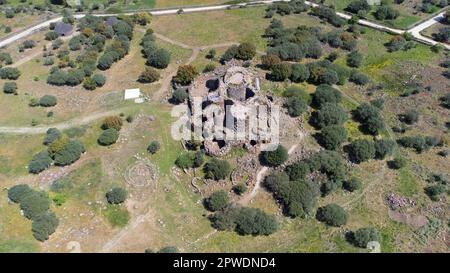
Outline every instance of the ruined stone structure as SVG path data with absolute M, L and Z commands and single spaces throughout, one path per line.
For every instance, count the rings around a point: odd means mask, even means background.
M 204 145 L 207 153 L 214 156 L 221 156 L 227 154 L 233 146 L 241 146 L 250 150 L 258 150 L 258 144 L 263 143 L 268 140 L 263 137 L 266 132 L 259 130 L 259 127 L 249 126 L 250 116 L 254 117 L 258 117 L 257 122 L 264 120 L 259 118 L 260 111 L 253 115 L 249 112 L 249 106 L 266 106 L 267 111 L 270 111 L 272 102 L 269 98 L 260 94 L 261 88 L 261 84 L 260 80 L 252 70 L 241 65 L 233 63 L 229 63 L 212 71 L 199 76 L 188 89 L 189 95 L 189 106 L 192 111 L 193 116 L 200 115 L 202 120 L 200 129 L 204 138 Z M 241 125 L 245 123 L 245 140 L 241 135 L 231 140 L 229 136 L 243 131 Z M 194 102 L 201 100 L 201 105 L 202 113 L 195 113 Z M 213 112 L 209 115 L 204 113 L 211 110 Z M 224 138 L 216 137 L 223 133 Z M 268 128 L 271 123 L 267 122 Z M 249 135 L 256 136 L 251 138 Z

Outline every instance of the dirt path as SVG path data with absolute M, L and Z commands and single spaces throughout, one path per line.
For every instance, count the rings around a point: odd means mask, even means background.
M 28 127 L 0 127 L 0 133 L 23 134 L 42 134 L 46 132 L 50 128 L 56 128 L 60 130 L 68 129 L 70 128 L 87 124 L 104 117 L 112 115 L 116 115 L 121 112 L 122 108 L 104 112 L 94 113 L 90 115 L 82 117 L 75 118 L 69 121 L 44 126 Z
M 264 178 L 266 173 L 269 169 L 268 167 L 262 167 L 257 174 L 256 181 L 255 185 L 251 192 L 250 192 L 245 196 L 238 201 L 239 204 L 244 206 L 246 205 L 254 198 L 261 187 L 261 182 L 262 182 Z M 297 149 L 298 145 L 299 144 L 293 144 L 295 145 L 291 146 L 288 152 L 288 155 L 290 155 Z M 300 135 L 300 140 L 303 139 L 304 135 Z

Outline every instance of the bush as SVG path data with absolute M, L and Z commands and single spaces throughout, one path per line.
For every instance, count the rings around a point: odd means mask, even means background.
M 157 252 L 160 253 L 179 253 L 179 250 L 174 246 L 168 246 L 163 248 L 162 248 Z
M 16 68 L 10 67 L 0 68 L 0 78 L 2 79 L 17 80 L 21 74 L 19 70 Z
M 277 55 L 273 54 L 268 54 L 261 57 L 261 65 L 263 69 L 270 70 L 274 65 L 282 63 L 281 62 L 281 60 Z M 308 72 L 309 74 L 309 71 Z
M 275 167 L 279 166 L 288 160 L 288 153 L 286 149 L 281 145 L 278 145 L 277 149 L 276 149 L 272 151 L 262 151 L 260 155 L 260 160 L 263 165 L 271 167 Z
M 213 63 L 209 63 L 207 64 L 206 64 L 203 70 L 203 73 L 207 73 L 215 70 L 216 68 L 215 64 Z
M 400 157 L 396 157 L 391 161 L 389 163 L 389 167 L 393 169 L 397 169 L 397 170 L 402 168 L 406 166 L 407 162 L 404 158 Z
M 332 125 L 330 126 L 324 127 L 321 132 L 319 138 L 319 144 L 328 150 L 335 150 L 339 148 L 340 148 L 341 144 L 346 141 L 347 137 L 347 130 L 343 127 L 339 125 Z
M 332 103 L 337 104 L 341 102 L 342 98 L 341 92 L 337 90 L 330 86 L 325 84 L 322 84 L 317 87 L 312 99 L 313 104 L 317 107 L 320 108 L 326 103 Z
M 427 140 L 425 137 L 421 136 L 407 136 L 399 139 L 397 141 L 400 145 L 406 148 L 411 148 L 415 149 L 417 153 L 421 153 L 426 150 L 430 149 L 430 145 L 428 145 Z
M 410 109 L 405 113 L 401 115 L 401 120 L 406 123 L 410 125 L 415 123 L 418 122 L 419 118 L 419 114 L 420 115 L 418 111 L 414 109 Z
M 351 179 L 344 181 L 343 185 L 344 189 L 350 192 L 353 192 L 357 190 L 361 189 L 362 185 L 362 183 L 359 179 L 355 178 L 351 178 Z
M 40 106 L 45 107 L 51 107 L 56 105 L 57 103 L 57 98 L 55 96 L 49 95 L 44 95 L 44 96 L 40 98 L 39 103 Z
M 435 184 L 437 185 L 432 185 L 425 188 L 425 193 L 429 196 L 432 201 L 439 201 L 440 197 L 440 195 L 446 192 L 447 190 L 447 189 L 446 185 L 442 184 Z
M 78 85 L 82 83 L 85 77 L 85 74 L 83 70 L 79 69 L 72 69 L 67 72 L 66 80 L 65 84 L 69 85 L 70 86 L 74 86 Z
M 191 65 L 183 65 L 179 67 L 177 73 L 173 79 L 174 82 L 183 85 L 189 85 L 195 78 L 198 74 L 196 68 Z
M 358 85 L 365 85 L 369 83 L 370 82 L 370 78 L 365 74 L 355 71 L 353 71 L 349 78 L 350 81 Z
M 114 144 L 118 140 L 119 136 L 119 131 L 114 128 L 110 128 L 105 130 L 104 130 L 100 136 L 99 135 L 98 142 L 99 144 L 104 146 L 108 146 Z
M 178 89 L 174 91 L 172 95 L 172 102 L 177 104 L 184 103 L 188 97 L 188 93 L 184 90 L 180 89 Z
M 20 184 L 12 187 L 8 190 L 8 197 L 12 202 L 17 203 L 21 203 L 24 197 L 34 191 L 26 184 Z
M 38 215 L 33 219 L 32 228 L 33 235 L 37 240 L 42 242 L 48 239 L 50 235 L 54 233 L 59 224 L 59 220 L 58 219 L 53 212 L 45 212 Z
M 236 56 L 238 52 L 238 46 L 232 45 L 234 46 L 229 47 L 222 56 L 220 61 L 222 62 L 220 63 L 224 63 L 229 61 L 236 57 Z
M 239 234 L 244 235 L 269 235 L 276 231 L 278 227 L 278 224 L 274 216 L 269 215 L 260 209 L 243 207 L 244 208 L 240 208 L 235 220 L 236 226 L 236 230 Z
M 391 7 L 386 5 L 381 5 L 383 6 L 378 7 L 374 14 L 377 19 L 380 20 L 393 20 L 397 18 L 400 14 L 399 11 L 396 10 Z
M 106 117 L 102 124 L 101 128 L 104 130 L 114 128 L 112 129 L 117 129 L 115 130 L 120 131 L 123 125 L 123 121 L 122 121 L 121 117 L 117 116 L 108 116 L 110 117 Z
M 160 143 L 157 141 L 152 141 L 147 148 L 147 151 L 152 154 L 155 154 L 160 148 Z
M 345 123 L 348 117 L 348 116 L 344 109 L 339 105 L 332 103 L 324 103 L 319 111 L 316 112 L 312 117 L 312 123 L 316 126 L 320 128 L 333 125 L 341 125 Z
M 122 188 L 117 187 L 112 189 L 106 193 L 106 198 L 109 204 L 118 204 L 122 203 L 126 200 L 127 196 L 127 192 L 126 190 Z
M 380 242 L 381 238 L 380 234 L 378 232 L 375 228 L 360 228 L 353 233 L 352 243 L 357 246 L 363 248 L 367 248 L 367 244 L 372 241 L 375 241 Z
M 227 207 L 229 202 L 229 198 L 226 192 L 222 190 L 213 193 L 205 200 L 205 204 L 207 208 L 211 211 L 215 211 L 222 210 L 226 207 Z
M 274 81 L 283 81 L 287 79 L 291 76 L 291 67 L 289 64 L 285 63 L 280 63 L 278 64 L 274 64 L 271 68 L 271 70 L 270 79 Z
M 379 134 L 379 131 L 383 130 L 385 127 L 384 121 L 378 109 L 378 108 L 366 103 L 362 103 L 354 112 L 355 119 L 362 123 L 364 130 L 373 135 Z
M 305 65 L 301 64 L 293 64 L 291 67 L 291 73 L 290 77 L 291 81 L 298 83 L 306 81 L 310 76 L 309 70 Z
M 236 185 L 233 188 L 233 190 L 236 194 L 241 195 L 245 193 L 248 189 L 245 183 L 240 183 Z
M 375 150 L 375 157 L 378 159 L 383 159 L 387 156 L 393 155 L 392 154 L 396 146 L 396 142 L 392 140 L 381 139 L 379 140 L 375 140 L 374 144 Z
M 211 179 L 218 180 L 225 179 L 230 175 L 231 171 L 231 167 L 227 160 L 220 160 L 213 158 L 205 164 L 204 168 L 205 176 L 206 178 Z
M 97 84 L 95 82 L 93 78 L 89 77 L 85 78 L 85 79 L 83 83 L 83 87 L 87 90 L 95 90 L 97 88 Z
M 52 85 L 61 86 L 65 85 L 68 77 L 67 73 L 65 71 L 58 69 L 49 74 L 49 75 L 47 79 L 47 83 Z
M 363 55 L 356 51 L 353 51 L 347 55 L 347 65 L 351 67 L 355 67 L 356 68 L 361 66 L 363 59 Z
M 179 155 L 175 162 L 175 165 L 182 169 L 186 169 L 193 168 L 194 166 L 194 162 L 195 158 L 193 154 L 191 153 L 181 153 L 183 154 Z
M 50 31 L 45 34 L 45 39 L 49 41 L 52 41 L 58 38 L 60 36 L 54 31 Z
M 346 11 L 356 14 L 359 14 L 361 10 L 362 11 L 366 12 L 366 13 L 370 11 L 371 7 L 366 0 L 354 0 L 347 6 Z
M 145 69 L 140 75 L 138 79 L 139 82 L 144 83 L 152 83 L 159 80 L 160 76 L 159 72 L 155 69 L 151 68 L 145 68 Z
M 338 227 L 345 225 L 347 223 L 348 215 L 346 211 L 343 208 L 336 204 L 330 204 L 323 207 L 319 208 L 317 212 L 316 217 L 319 221 L 324 222 L 328 225 Z
M 307 110 L 307 105 L 304 101 L 297 97 L 289 97 L 286 101 L 284 105 L 287 109 L 288 113 L 291 117 L 297 117 L 299 116 Z
M 283 96 L 286 97 L 296 97 L 300 99 L 306 103 L 304 104 L 310 104 L 311 100 L 311 98 L 310 94 L 301 88 L 297 86 L 293 85 L 291 85 L 283 92 Z
M 94 74 L 92 77 L 92 78 L 95 83 L 97 87 L 102 87 L 106 82 L 106 77 L 104 75 L 100 74 Z
M 17 84 L 14 82 L 5 82 L 3 88 L 4 93 L 8 94 L 12 94 L 17 93 Z
M 285 171 L 291 181 L 295 181 L 304 180 L 307 175 L 311 173 L 310 167 L 307 162 L 301 161 L 288 165 L 285 169 Z
M 78 160 L 85 151 L 85 149 L 84 145 L 80 142 L 76 140 L 71 140 L 73 141 L 70 141 L 61 149 L 54 154 L 54 157 L 55 165 L 62 166 L 70 165 L 71 164 Z
M 157 68 L 162 69 L 166 68 L 169 64 L 170 62 L 171 56 L 170 52 L 165 49 L 161 48 L 152 52 L 148 57 L 147 61 L 150 66 Z
M 43 151 L 33 156 L 32 160 L 29 162 L 28 167 L 28 171 L 35 174 L 39 173 L 50 167 L 50 166 L 53 161 L 48 152 L 47 151 Z
M 256 54 L 256 48 L 254 44 L 248 43 L 246 42 L 241 44 L 237 47 L 237 51 L 235 57 L 235 58 L 243 60 L 249 60 L 253 59 Z
M 40 214 L 45 212 L 49 210 L 50 204 L 50 202 L 48 196 L 45 192 L 41 192 L 33 190 L 30 193 L 24 196 L 23 197 L 20 203 L 20 208 L 23 212 L 25 217 L 29 219 L 33 219 L 39 215 Z
M 376 150 L 373 142 L 365 139 L 360 139 L 353 141 L 350 145 L 348 150 L 350 159 L 355 162 L 358 163 L 364 162 L 375 157 Z

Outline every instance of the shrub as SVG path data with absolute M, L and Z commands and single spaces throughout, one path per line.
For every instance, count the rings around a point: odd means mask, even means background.
M 353 192 L 357 190 L 361 189 L 362 185 L 362 183 L 359 179 L 355 178 L 351 178 L 351 179 L 344 181 L 343 185 L 344 189 L 350 192 Z
M 391 161 L 389 163 L 389 167 L 393 169 L 400 169 L 406 166 L 407 162 L 404 158 L 400 157 L 396 157 Z
M 98 142 L 99 144 L 104 146 L 108 146 L 113 144 L 117 141 L 119 137 L 119 133 L 117 129 L 113 128 L 109 128 L 109 129 L 104 130 L 100 136 L 99 135 Z
M 4 65 L 9 65 L 13 63 L 13 61 L 10 54 L 6 52 L 0 52 L 0 67 Z
M 245 42 L 243 43 L 242 43 L 237 47 L 237 51 L 235 57 L 235 58 L 243 60 L 249 60 L 253 59 L 256 54 L 256 49 L 255 45 L 250 43 Z
M 54 233 L 56 229 L 59 224 L 59 220 L 58 219 L 53 212 L 45 212 L 38 215 L 33 219 L 32 228 L 33 235 L 37 240 L 42 242 L 48 239 L 50 235 Z
M 339 148 L 343 142 L 345 142 L 347 138 L 347 130 L 343 127 L 339 125 L 332 125 L 330 126 L 324 127 L 321 132 L 319 138 L 319 142 L 325 149 L 330 150 L 335 150 Z
M 387 156 L 393 155 L 392 154 L 396 146 L 396 142 L 392 140 L 382 139 L 379 140 L 375 140 L 374 144 L 375 150 L 375 157 L 378 159 L 383 159 Z
M 334 151 L 323 150 L 317 153 L 310 157 L 307 161 L 311 171 L 319 171 L 322 173 L 326 174 L 329 180 L 338 181 L 342 181 L 345 176 L 345 170 L 343 161 L 342 156 L 338 153 Z
M 248 189 L 245 183 L 240 183 L 238 184 L 233 187 L 233 191 L 237 194 L 240 195 L 244 194 L 247 190 Z
M 288 113 L 291 117 L 297 117 L 299 116 L 307 110 L 307 105 L 304 101 L 297 97 L 288 97 L 284 105 L 287 109 Z
M 220 61 L 223 63 L 227 62 L 231 60 L 236 57 L 236 56 L 238 52 L 238 46 L 232 45 L 234 46 L 229 47 L 222 56 Z
M 222 190 L 213 193 L 205 200 L 205 204 L 210 211 L 215 211 L 222 210 L 227 206 L 229 202 L 229 198 L 226 192 Z
M 64 166 L 69 165 L 73 163 L 78 160 L 85 151 L 85 149 L 84 145 L 80 142 L 76 140 L 73 140 L 68 142 L 65 146 L 54 154 L 54 160 L 56 165 L 60 166 Z
M 378 7 L 374 14 L 377 19 L 380 20 L 393 20 L 397 18 L 400 14 L 399 11 L 398 11 L 387 5 L 383 5 L 379 7 Z
M 357 14 L 361 11 L 368 12 L 370 11 L 371 7 L 366 0 L 354 0 L 348 5 L 346 9 L 347 11 L 352 13 Z
M 180 89 L 178 89 L 174 91 L 172 95 L 172 101 L 177 104 L 184 103 L 188 97 L 188 93 L 184 90 Z
M 21 203 L 24 197 L 34 191 L 26 184 L 20 184 L 12 187 L 8 190 L 8 197 L 12 202 L 17 203 Z
M 209 50 L 207 56 L 206 54 L 206 58 L 210 59 L 214 59 L 215 58 L 217 53 L 216 51 L 217 50 L 213 48 Z
M 287 166 L 285 169 L 285 171 L 291 181 L 297 181 L 305 179 L 306 176 L 311 173 L 310 167 L 307 162 L 301 161 L 297 162 Z
M 310 94 L 306 92 L 306 91 L 299 87 L 294 85 L 291 86 L 290 86 L 283 92 L 283 96 L 288 97 L 296 97 L 302 100 L 306 104 L 310 104 L 311 100 L 311 98 Z
M 45 34 L 45 39 L 49 41 L 52 41 L 58 38 L 60 36 L 54 31 L 50 31 Z
M 319 208 L 317 212 L 316 217 L 319 221 L 324 222 L 328 225 L 337 227 L 345 225 L 347 223 L 348 215 L 346 211 L 343 208 L 336 204 L 330 204 L 323 207 Z
M 19 70 L 17 68 L 9 67 L 5 67 L 0 69 L 0 78 L 2 79 L 17 80 L 21 74 Z
M 235 220 L 236 226 L 236 230 L 239 234 L 244 235 L 269 235 L 276 231 L 278 227 L 278 224 L 274 216 L 269 215 L 260 209 L 243 207 L 244 208 L 240 208 Z
M 127 191 L 124 189 L 123 188 L 115 187 L 106 193 L 106 198 L 109 204 L 118 204 L 122 203 L 126 200 L 127 196 Z
M 368 243 L 372 241 L 377 241 L 378 243 L 381 239 L 381 236 L 375 228 L 360 228 L 353 233 L 352 243 L 357 246 L 362 248 L 366 248 Z
M 278 145 L 278 146 L 275 150 L 271 151 L 262 151 L 260 155 L 260 160 L 262 164 L 266 166 L 275 167 L 279 166 L 285 162 L 288 158 L 288 153 L 286 149 L 281 145 Z
M 17 84 L 14 82 L 5 82 L 3 88 L 4 93 L 9 94 L 13 94 L 17 92 Z
M 97 84 L 95 82 L 93 78 L 89 77 L 85 78 L 85 79 L 83 83 L 83 87 L 87 90 L 95 90 L 97 88 Z
M 270 76 L 271 80 L 278 81 L 283 81 L 287 79 L 291 76 L 291 67 L 289 64 L 285 63 L 280 63 L 278 64 L 274 64 L 271 68 L 271 72 Z
M 326 103 L 333 103 L 337 104 L 341 102 L 342 98 L 341 92 L 328 85 L 322 84 L 316 88 L 316 90 L 314 94 L 313 93 L 312 101 L 315 106 L 319 108 L 320 108 Z
M 194 167 L 194 161 L 195 159 L 193 154 L 191 153 L 181 153 L 183 154 L 179 155 L 175 162 L 176 166 L 177 166 L 182 169 L 188 169 Z
M 45 192 L 43 192 L 32 190 L 30 193 L 24 196 L 23 197 L 20 203 L 20 208 L 23 212 L 25 217 L 29 219 L 33 219 L 39 215 L 40 214 L 45 212 L 49 210 L 50 202 L 48 196 Z
M 39 173 L 50 167 L 50 166 L 53 161 L 48 152 L 47 151 L 43 151 L 33 156 L 32 160 L 29 162 L 28 167 L 28 171 L 35 174 Z
M 446 192 L 447 190 L 447 189 L 446 185 L 442 184 L 435 184 L 437 185 L 432 185 L 425 188 L 425 193 L 429 196 L 432 201 L 439 201 L 440 197 L 440 195 Z
M 207 64 L 206 64 L 203 70 L 203 73 L 207 73 L 215 70 L 216 68 L 215 64 L 213 63 L 209 63 Z
M 138 79 L 139 82 L 144 83 L 152 83 L 159 80 L 160 76 L 159 72 L 156 69 L 147 67 L 140 75 Z
M 348 117 L 348 116 L 344 109 L 339 105 L 332 103 L 324 103 L 319 111 L 316 112 L 312 117 L 312 121 L 317 127 L 321 128 L 332 125 L 341 125 L 345 123 Z
M 106 117 L 103 122 L 101 128 L 105 130 L 107 129 L 111 129 L 112 128 L 118 130 L 116 131 L 120 131 L 123 125 L 123 121 L 122 121 L 121 117 L 117 116 L 108 116 L 110 117 Z
M 80 69 L 72 69 L 67 72 L 66 80 L 65 84 L 69 85 L 70 86 L 75 86 L 80 84 L 83 82 L 85 75 L 84 71 Z
M 363 59 L 363 55 L 356 51 L 353 51 L 347 55 L 347 65 L 351 67 L 355 67 L 356 68 L 361 66 Z
M 273 54 L 268 54 L 261 57 L 261 64 L 263 69 L 270 70 L 274 65 L 282 63 L 281 62 L 281 60 L 277 55 Z M 309 71 L 308 72 L 309 74 Z
M 365 74 L 355 71 L 353 71 L 348 79 L 352 82 L 358 85 L 365 85 L 369 83 L 370 82 L 370 78 Z
M 173 79 L 174 82 L 183 85 L 189 85 L 195 78 L 198 74 L 197 70 L 191 65 L 183 65 L 179 67 L 177 73 Z
M 365 162 L 366 161 L 375 157 L 376 150 L 373 142 L 365 139 L 359 139 L 352 142 L 349 147 L 349 156 L 351 160 L 357 163 Z
M 92 77 L 92 78 L 95 83 L 97 87 L 102 87 L 106 82 L 106 77 L 104 75 L 100 74 L 94 74 Z
M 204 167 L 205 177 L 209 179 L 220 180 L 225 179 L 230 175 L 231 171 L 231 167 L 227 160 L 221 160 L 213 158 L 214 159 L 212 159 L 206 163 Z
M 432 145 L 428 145 L 434 143 L 427 143 L 427 138 L 426 138 L 422 136 L 407 136 L 399 139 L 397 141 L 400 145 L 406 148 L 411 148 L 415 149 L 417 153 L 421 153 L 424 151 L 429 149 Z
M 168 247 L 164 247 L 159 250 L 158 253 L 179 253 L 179 250 L 174 246 L 166 246 Z
M 148 57 L 147 61 L 150 66 L 157 68 L 162 69 L 166 68 L 169 64 L 170 62 L 171 56 L 170 52 L 165 49 L 161 48 L 152 52 Z
M 301 64 L 293 64 L 291 67 L 291 73 L 290 77 L 291 81 L 299 83 L 299 82 L 303 82 L 310 78 L 310 74 L 308 69 L 305 65 Z
M 65 71 L 58 69 L 49 74 L 49 75 L 47 79 L 47 83 L 53 85 L 60 86 L 65 85 L 68 77 L 68 75 Z
M 56 105 L 57 103 L 57 98 L 55 96 L 51 95 L 44 95 L 44 96 L 40 98 L 39 103 L 40 106 L 45 107 L 51 107 Z
M 418 111 L 414 109 L 413 109 L 408 110 L 408 111 L 401 115 L 401 120 L 406 123 L 410 125 L 415 123 L 418 122 L 419 118 L 419 114 L 420 115 Z
M 147 151 L 152 154 L 155 154 L 160 148 L 160 143 L 157 141 L 152 141 L 147 148 Z
M 354 115 L 355 119 L 362 123 L 363 127 L 364 130 L 373 135 L 379 134 L 377 133 L 385 128 L 385 126 L 384 121 L 378 109 L 378 108 L 366 103 L 364 103 L 357 107 L 358 108 L 354 111 Z

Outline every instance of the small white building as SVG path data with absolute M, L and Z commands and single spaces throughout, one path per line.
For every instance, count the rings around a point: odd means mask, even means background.
M 129 100 L 134 99 L 135 103 L 141 103 L 145 100 L 142 97 L 142 95 L 139 88 L 134 88 L 136 89 L 126 89 L 124 93 L 124 100 Z

